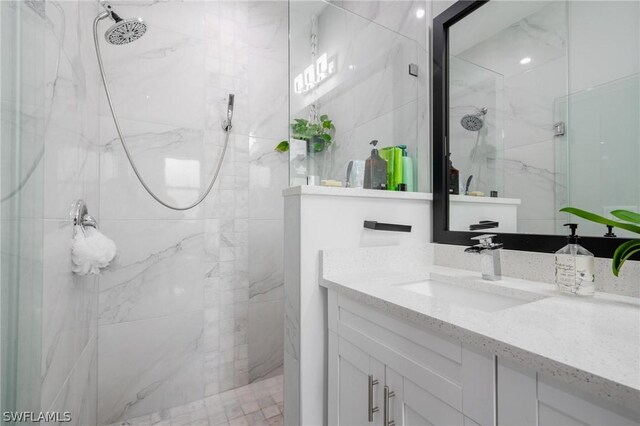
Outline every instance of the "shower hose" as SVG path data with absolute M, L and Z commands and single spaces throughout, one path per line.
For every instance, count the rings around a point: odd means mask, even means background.
M 119 139 L 128 160 L 137 178 L 148 194 L 160 204 L 170 209 L 178 211 L 183 211 L 188 210 L 197 206 L 204 201 L 212 189 L 217 179 L 224 159 L 228 144 L 231 128 L 232 128 L 230 120 L 223 127 L 225 134 L 225 140 L 223 148 L 214 173 L 209 183 L 204 192 L 200 195 L 196 201 L 189 205 L 181 207 L 172 205 L 164 201 L 157 195 L 154 192 L 145 181 L 135 163 L 124 139 L 112 101 L 104 69 L 98 38 L 98 33 L 97 28 L 99 21 L 109 15 L 100 15 L 93 21 L 93 29 L 94 43 L 102 81 L 110 110 Z

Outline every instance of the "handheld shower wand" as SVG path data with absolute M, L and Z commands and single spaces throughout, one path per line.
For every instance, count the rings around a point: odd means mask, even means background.
M 227 132 L 231 130 L 232 128 L 232 122 L 234 106 L 234 101 L 235 95 L 231 93 L 228 95 L 227 116 L 226 120 L 223 122 L 222 126 L 223 130 Z

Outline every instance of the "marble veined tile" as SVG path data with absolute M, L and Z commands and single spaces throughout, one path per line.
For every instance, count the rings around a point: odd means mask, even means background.
M 262 137 L 282 140 L 288 138 L 288 80 L 282 77 L 288 74 L 288 63 L 270 58 L 252 55 L 249 60 L 250 67 L 248 71 L 249 79 L 249 91 L 250 95 L 249 102 L 249 135 L 257 137 Z
M 103 220 L 101 230 L 118 244 L 118 257 L 113 266 L 103 272 L 100 281 L 100 324 L 113 324 L 188 312 L 201 311 L 203 307 L 203 284 L 207 267 L 207 261 L 214 261 L 206 258 L 204 225 L 202 221 L 187 220 L 113 221 Z
M 167 30 L 150 28 L 146 35 L 133 43 L 117 46 L 106 44 L 102 46 L 103 60 L 113 103 L 120 118 L 167 124 L 176 126 L 199 127 L 203 121 L 205 108 L 203 88 L 204 84 L 205 44 L 203 40 Z M 105 95 L 101 95 L 100 113 L 105 116 L 110 115 Z
M 44 268 L 42 288 L 42 336 L 41 395 L 42 407 L 49 407 L 52 403 L 89 342 L 90 338 L 96 334 L 97 304 L 98 297 L 97 292 L 98 278 L 94 276 L 76 276 L 71 271 L 70 251 L 73 229 L 70 221 L 54 221 L 44 220 Z
M 382 1 L 376 0 L 372 1 L 336 0 L 332 0 L 331 3 L 335 4 L 363 17 L 377 23 L 414 40 L 424 47 L 426 46 L 427 22 L 426 8 L 427 4 L 423 1 L 418 0 L 412 1 Z M 419 15 L 418 10 L 422 10 L 424 13 Z
M 288 59 L 288 29 L 289 25 L 288 20 L 288 3 L 284 1 L 277 1 L 250 1 L 248 7 L 248 35 L 247 42 L 249 50 L 252 55 L 257 55 L 275 60 L 286 64 Z
M 51 405 L 43 407 L 43 410 L 62 413 L 67 411 L 71 413 L 71 421 L 65 424 L 76 426 L 89 426 L 96 425 L 97 403 L 97 358 L 98 354 L 97 349 L 97 336 L 93 335 L 77 360 L 73 369 Z M 43 423 L 50 426 L 60 423 Z
M 522 199 L 522 203 L 518 209 L 518 220 L 541 220 L 546 219 L 551 220 L 555 219 L 556 213 L 555 199 L 556 181 L 554 158 L 555 141 L 553 139 L 545 142 L 505 150 L 503 158 L 505 183 L 505 197 Z
M 248 342 L 249 346 L 249 378 L 251 381 L 258 380 L 262 378 L 269 377 L 279 371 L 284 362 L 284 336 L 283 319 L 284 301 L 283 299 L 256 303 L 250 305 L 249 310 Z
M 203 357 L 200 349 L 203 323 L 202 311 L 187 314 L 156 318 L 119 324 L 100 326 L 98 377 L 100 388 L 100 395 L 98 403 L 98 424 L 107 424 L 128 418 L 132 418 L 180 405 L 203 397 Z
M 251 219 L 282 219 L 284 214 L 283 209 L 284 202 L 281 196 L 282 190 L 289 186 L 288 171 L 288 153 L 280 153 L 273 150 L 280 140 L 250 137 L 249 141 L 250 147 L 249 180 L 249 214 Z
M 80 76 L 75 72 L 66 56 L 62 54 L 57 68 L 50 64 L 52 76 L 52 83 L 56 87 L 45 101 L 46 105 L 44 120 L 44 164 L 46 176 L 44 183 L 45 218 L 66 219 L 69 213 L 69 207 L 75 199 L 83 198 L 92 209 L 92 214 L 99 212 L 98 183 L 98 132 L 97 99 L 95 92 L 90 97 L 91 91 L 86 85 L 87 81 L 83 78 L 84 70 L 80 70 Z
M 251 303 L 255 303 L 270 300 L 279 300 L 283 298 L 283 286 L 284 282 L 283 269 L 283 220 L 249 220 L 249 257 L 251 261 L 249 265 L 249 295 Z
M 138 0 L 134 1 L 126 0 L 117 0 L 112 3 L 117 12 L 122 16 L 143 18 L 148 25 L 150 30 L 159 31 L 169 31 L 186 35 L 192 37 L 201 38 L 205 35 L 204 26 L 204 19 L 205 1 L 152 1 Z
M 177 206 L 185 206 L 191 204 L 203 193 L 216 166 L 223 141 L 223 134 L 221 130 L 205 137 L 201 127 L 189 128 L 126 120 L 120 120 L 125 140 L 140 174 L 155 193 L 164 201 Z M 101 138 L 100 173 L 101 218 L 106 219 L 171 219 L 180 218 L 191 219 L 200 218 L 202 214 L 202 206 L 180 212 L 170 210 L 156 202 L 142 187 L 126 157 L 110 117 L 102 117 L 100 123 Z

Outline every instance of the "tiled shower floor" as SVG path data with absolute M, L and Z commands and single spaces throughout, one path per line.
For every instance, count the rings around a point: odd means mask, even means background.
M 203 426 L 216 426 L 220 425 L 237 426 L 268 425 L 283 425 L 283 375 L 274 377 L 254 383 L 194 402 L 155 413 L 128 420 L 115 423 L 111 426 Z

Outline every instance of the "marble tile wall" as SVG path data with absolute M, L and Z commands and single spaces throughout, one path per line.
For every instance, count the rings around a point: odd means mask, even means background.
M 40 397 L 42 410 L 66 410 L 72 413 L 72 425 L 95 425 L 97 394 L 97 320 L 98 280 L 96 276 L 79 277 L 72 274 L 69 256 L 73 228 L 69 220 L 70 208 L 74 201 L 80 198 L 85 200 L 91 214 L 100 222 L 99 187 L 98 70 L 94 56 L 90 24 L 98 11 L 98 5 L 82 1 L 46 2 L 44 21 L 47 29 L 44 51 L 39 53 L 44 55 L 44 152 L 41 162 L 43 177 L 43 249 L 41 379 Z
M 120 146 L 104 96 L 100 106 L 100 192 L 102 228 L 120 246 L 117 263 L 100 277 L 99 302 L 98 424 L 108 424 L 178 406 L 279 374 L 283 362 L 282 325 L 282 229 L 283 217 L 281 191 L 288 184 L 286 157 L 273 151 L 276 144 L 287 137 L 287 3 L 283 1 L 191 2 L 122 2 L 115 2 L 122 15 L 143 17 L 150 27 L 146 35 L 131 46 L 104 46 L 105 63 L 115 106 L 134 159 L 151 188 L 171 204 L 184 205 L 194 200 L 207 184 L 219 157 L 225 137 L 220 127 L 230 92 L 235 94 L 234 127 L 219 178 L 210 195 L 199 207 L 183 212 L 168 210 L 152 200 L 136 179 Z
M 429 72 L 427 34 L 428 9 L 426 1 L 333 1 L 306 14 L 299 6 L 296 19 L 292 20 L 292 32 L 297 34 L 292 41 L 292 74 L 301 73 L 311 59 L 309 40 L 311 28 L 310 15 L 317 15 L 317 36 L 318 54 L 326 52 L 336 57 L 337 73 L 316 90 L 292 99 L 292 118 L 307 117 L 310 105 L 314 103 L 320 114 L 327 114 L 333 121 L 336 127 L 335 143 L 325 155 L 323 177 L 344 181 L 348 162 L 353 159 L 365 160 L 370 154 L 369 141 L 376 139 L 384 146 L 407 144 L 409 155 L 415 159 L 420 191 L 428 191 L 430 182 L 427 166 L 429 157 L 429 117 L 428 80 Z M 408 75 L 409 63 L 418 64 L 420 72 L 418 78 Z

